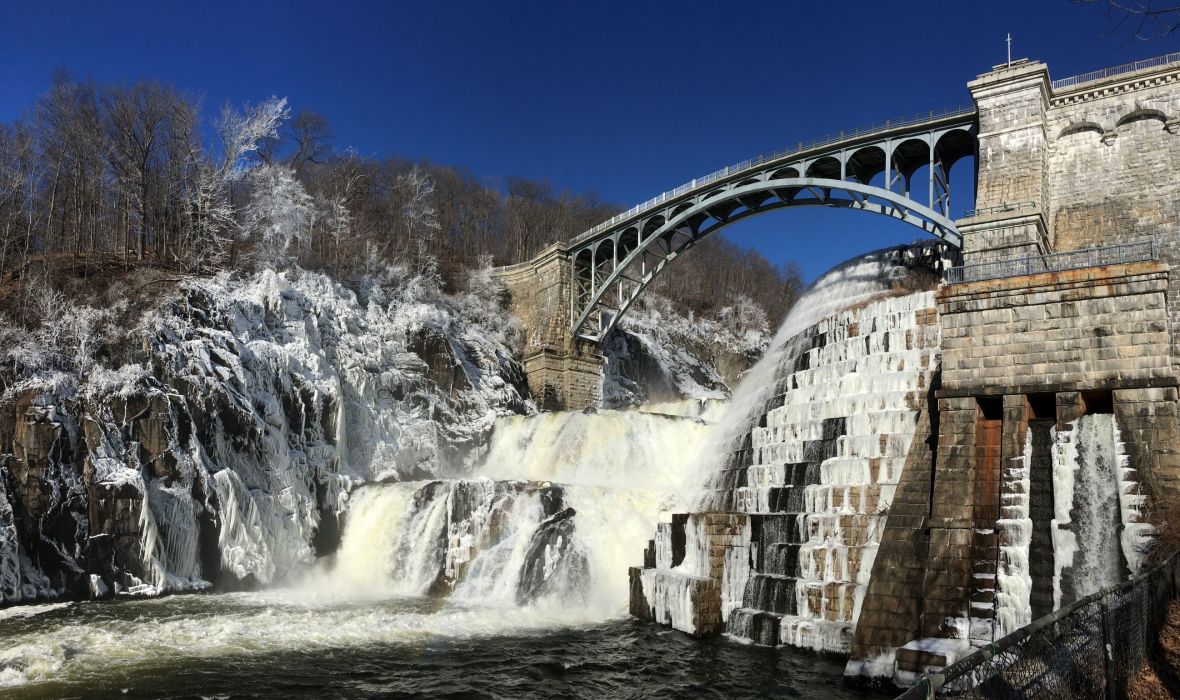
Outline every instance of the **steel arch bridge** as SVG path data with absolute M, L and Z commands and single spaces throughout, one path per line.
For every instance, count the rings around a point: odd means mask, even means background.
M 959 159 L 977 153 L 977 115 L 972 106 L 890 122 L 755 158 L 694 180 L 620 214 L 575 238 L 569 245 L 571 271 L 570 330 L 572 337 L 599 343 L 649 284 L 673 261 L 705 237 L 733 223 L 772 210 L 804 206 L 824 206 L 866 211 L 904 221 L 959 248 L 963 240 L 950 217 L 950 169 Z M 929 170 L 923 182 L 914 183 L 914 177 L 925 166 Z M 878 185 L 870 184 L 881 174 L 885 175 Z M 913 192 L 918 185 L 926 192 Z

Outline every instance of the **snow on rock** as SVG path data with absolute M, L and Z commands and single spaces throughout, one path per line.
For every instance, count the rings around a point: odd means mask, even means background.
M 431 283 L 390 273 L 381 280 L 365 280 L 356 293 L 321 273 L 266 271 L 249 276 L 190 279 L 142 319 L 100 362 L 90 350 L 73 359 L 32 337 L 13 344 L 4 356 L 16 376 L 6 377 L 0 406 L 0 604 L 59 598 L 266 585 L 283 579 L 335 548 L 350 489 L 364 482 L 463 474 L 485 446 L 497 416 L 535 412 L 511 349 L 516 331 L 500 308 L 495 285 L 478 271 L 465 294 L 443 297 Z
M 770 329 L 765 313 L 752 300 L 739 296 L 733 305 L 724 308 L 713 318 L 686 313 L 670 301 L 654 292 L 647 292 L 620 321 L 620 325 L 604 341 L 603 350 L 606 360 L 603 393 L 605 407 L 619 407 L 657 401 L 728 398 L 742 373 L 749 369 L 764 352 L 770 342 Z

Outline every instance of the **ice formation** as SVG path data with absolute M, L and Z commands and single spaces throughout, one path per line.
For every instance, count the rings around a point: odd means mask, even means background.
M 1057 433 L 1054 448 L 1054 505 L 1053 538 L 1055 549 L 1054 603 L 1059 607 L 1121 581 L 1131 574 L 1138 573 L 1152 530 L 1143 520 L 1142 506 L 1145 498 L 1140 494 L 1135 470 L 1130 467 L 1114 414 L 1095 413 L 1084 415 Z
M 1001 637 L 1032 621 L 1031 597 L 1032 581 L 1029 559 L 1033 522 L 1030 516 L 1030 481 L 1033 444 L 1033 430 L 1027 430 L 1023 453 L 1013 464 L 1005 465 L 1002 477 L 1005 483 L 1001 499 L 1000 518 L 996 525 L 1000 535 L 1000 558 L 996 576 L 995 605 L 996 636 Z
M 0 481 L 0 604 L 66 596 L 155 593 L 220 585 L 231 587 L 270 585 L 301 570 L 334 546 L 348 491 L 358 484 L 460 471 L 476 460 L 498 416 L 531 411 L 520 366 L 511 359 L 510 327 L 488 299 L 432 296 L 413 281 L 364 288 L 364 298 L 321 274 L 265 271 L 238 281 L 225 276 L 184 281 L 177 295 L 143 319 L 122 364 L 96 367 L 87 375 L 42 374 L 26 380 L 8 398 L 13 409 L 0 429 L 13 443 L 0 445 L 0 460 L 9 459 L 14 479 Z
M 909 292 L 895 288 L 908 269 L 897 257 L 882 253 L 855 259 L 825 276 L 796 305 L 763 358 L 744 378 L 718 428 L 719 444 L 695 464 L 694 475 L 706 485 L 694 512 L 657 530 L 654 556 L 640 575 L 642 597 L 654 618 L 690 632 L 701 632 L 693 616 L 692 595 L 705 598 L 706 579 L 719 586 L 720 614 L 729 635 L 763 644 L 787 644 L 831 651 L 847 651 L 890 504 L 938 361 L 939 334 L 932 292 Z M 682 531 L 683 557 L 668 549 Z

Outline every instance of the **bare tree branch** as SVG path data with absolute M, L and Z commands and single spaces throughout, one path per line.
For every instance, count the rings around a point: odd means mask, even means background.
M 1073 0 L 1081 4 L 1094 5 L 1102 4 L 1106 6 L 1108 16 L 1116 23 L 1107 36 L 1119 33 L 1126 27 L 1132 27 L 1129 39 L 1148 41 L 1160 39 L 1180 29 L 1180 4 L 1176 4 L 1173 0 L 1162 4 L 1154 0 Z

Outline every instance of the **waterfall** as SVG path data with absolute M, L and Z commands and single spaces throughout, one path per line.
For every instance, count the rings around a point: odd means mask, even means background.
M 1086 414 L 1057 433 L 1054 448 L 1054 495 L 1055 515 L 1053 533 L 1055 555 L 1054 604 L 1059 607 L 1121 581 L 1139 569 L 1151 530 L 1140 511 L 1144 498 L 1140 495 L 1136 471 L 1129 466 L 1116 418 L 1113 414 Z
M 1075 425 L 1076 437 L 1070 444 L 1075 448 L 1074 512 L 1078 550 L 1074 555 L 1069 578 L 1072 582 L 1076 599 L 1115 584 L 1122 580 L 1123 561 L 1119 547 L 1119 531 L 1120 519 L 1116 471 L 1120 445 L 1117 440 L 1114 415 L 1086 415 Z
M 743 379 L 707 450 L 693 467 L 705 489 L 692 512 L 660 527 L 646 566 L 639 574 L 638 613 L 694 634 L 707 634 L 720 620 L 722 632 L 761 644 L 787 644 L 831 651 L 847 651 L 890 504 L 938 363 L 939 332 L 932 293 L 906 281 L 909 259 L 892 251 L 858 257 L 822 277 L 794 307 L 763 358 Z
M 305 587 L 340 597 L 436 596 L 467 606 L 564 606 L 588 619 L 605 619 L 625 613 L 628 593 L 626 566 L 636 558 L 664 512 L 687 505 L 681 496 L 689 473 L 684 469 L 713 427 L 699 417 L 716 411 L 708 406 L 687 402 L 635 411 L 603 411 L 595 413 L 553 413 L 499 418 L 486 455 L 471 474 L 456 474 L 454 478 L 367 485 L 351 493 L 339 552 L 303 583 Z

